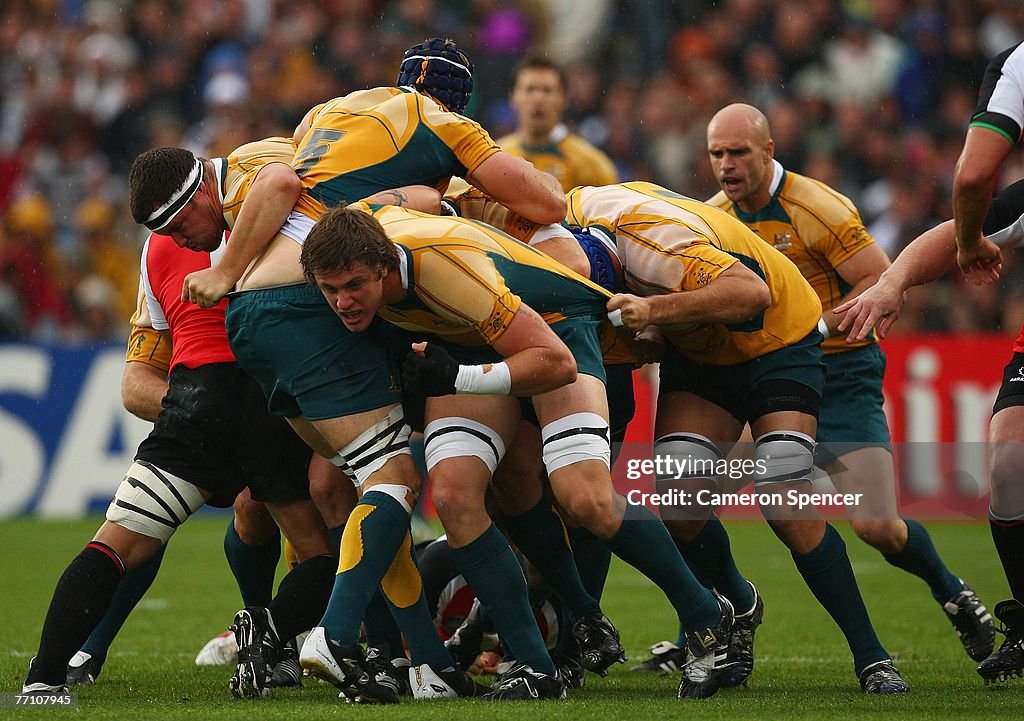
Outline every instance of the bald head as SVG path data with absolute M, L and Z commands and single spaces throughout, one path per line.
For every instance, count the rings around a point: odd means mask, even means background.
M 767 119 L 762 112 L 753 106 L 738 103 L 727 106 L 714 115 L 707 128 L 707 141 L 710 162 L 717 181 L 727 197 L 747 212 L 755 212 L 765 206 L 770 199 L 769 187 L 772 180 L 772 159 L 774 150 Z
M 770 140 L 770 132 L 767 118 L 761 111 L 751 105 L 736 103 L 724 107 L 713 116 L 708 126 L 707 134 L 710 139 L 712 135 L 728 134 L 744 137 L 757 144 L 764 145 Z

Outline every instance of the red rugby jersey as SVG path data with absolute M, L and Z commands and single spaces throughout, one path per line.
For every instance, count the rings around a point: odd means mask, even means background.
M 192 368 L 211 363 L 236 362 L 228 343 L 225 327 L 226 298 L 212 308 L 205 309 L 181 299 L 184 277 L 190 273 L 210 267 L 224 247 L 223 243 L 219 248 L 211 253 L 193 251 L 178 247 L 169 236 L 151 234 L 143 247 L 141 270 L 148 306 L 154 329 L 171 332 L 172 344 L 171 371 L 179 364 Z

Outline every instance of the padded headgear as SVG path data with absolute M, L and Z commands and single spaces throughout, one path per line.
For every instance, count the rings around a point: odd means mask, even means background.
M 412 86 L 429 95 L 453 112 L 463 113 L 470 99 L 473 86 L 473 62 L 451 39 L 433 38 L 409 48 L 404 54 L 396 83 L 399 86 Z

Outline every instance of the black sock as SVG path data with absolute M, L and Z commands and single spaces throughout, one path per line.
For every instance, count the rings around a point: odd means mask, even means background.
M 37 656 L 26 683 L 64 684 L 68 662 L 79 649 L 105 613 L 118 586 L 125 573 L 124 563 L 115 552 L 104 544 L 93 541 L 87 545 L 66 569 L 57 584 L 44 624 Z
M 335 572 L 339 561 L 332 556 L 321 555 L 307 559 L 299 564 L 282 579 L 276 595 L 267 608 L 272 618 L 282 644 L 299 633 L 310 629 L 317 625 L 325 610 L 333 588 Z
M 1024 602 L 1024 521 L 1002 521 L 990 518 L 990 524 L 991 534 L 1013 597 L 1019 601 Z

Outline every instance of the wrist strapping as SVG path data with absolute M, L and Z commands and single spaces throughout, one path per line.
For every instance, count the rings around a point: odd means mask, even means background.
M 456 393 L 482 394 L 489 395 L 509 395 L 511 390 L 511 378 L 509 369 L 506 362 L 492 363 L 489 370 L 485 372 L 483 365 L 460 365 L 455 382 Z

